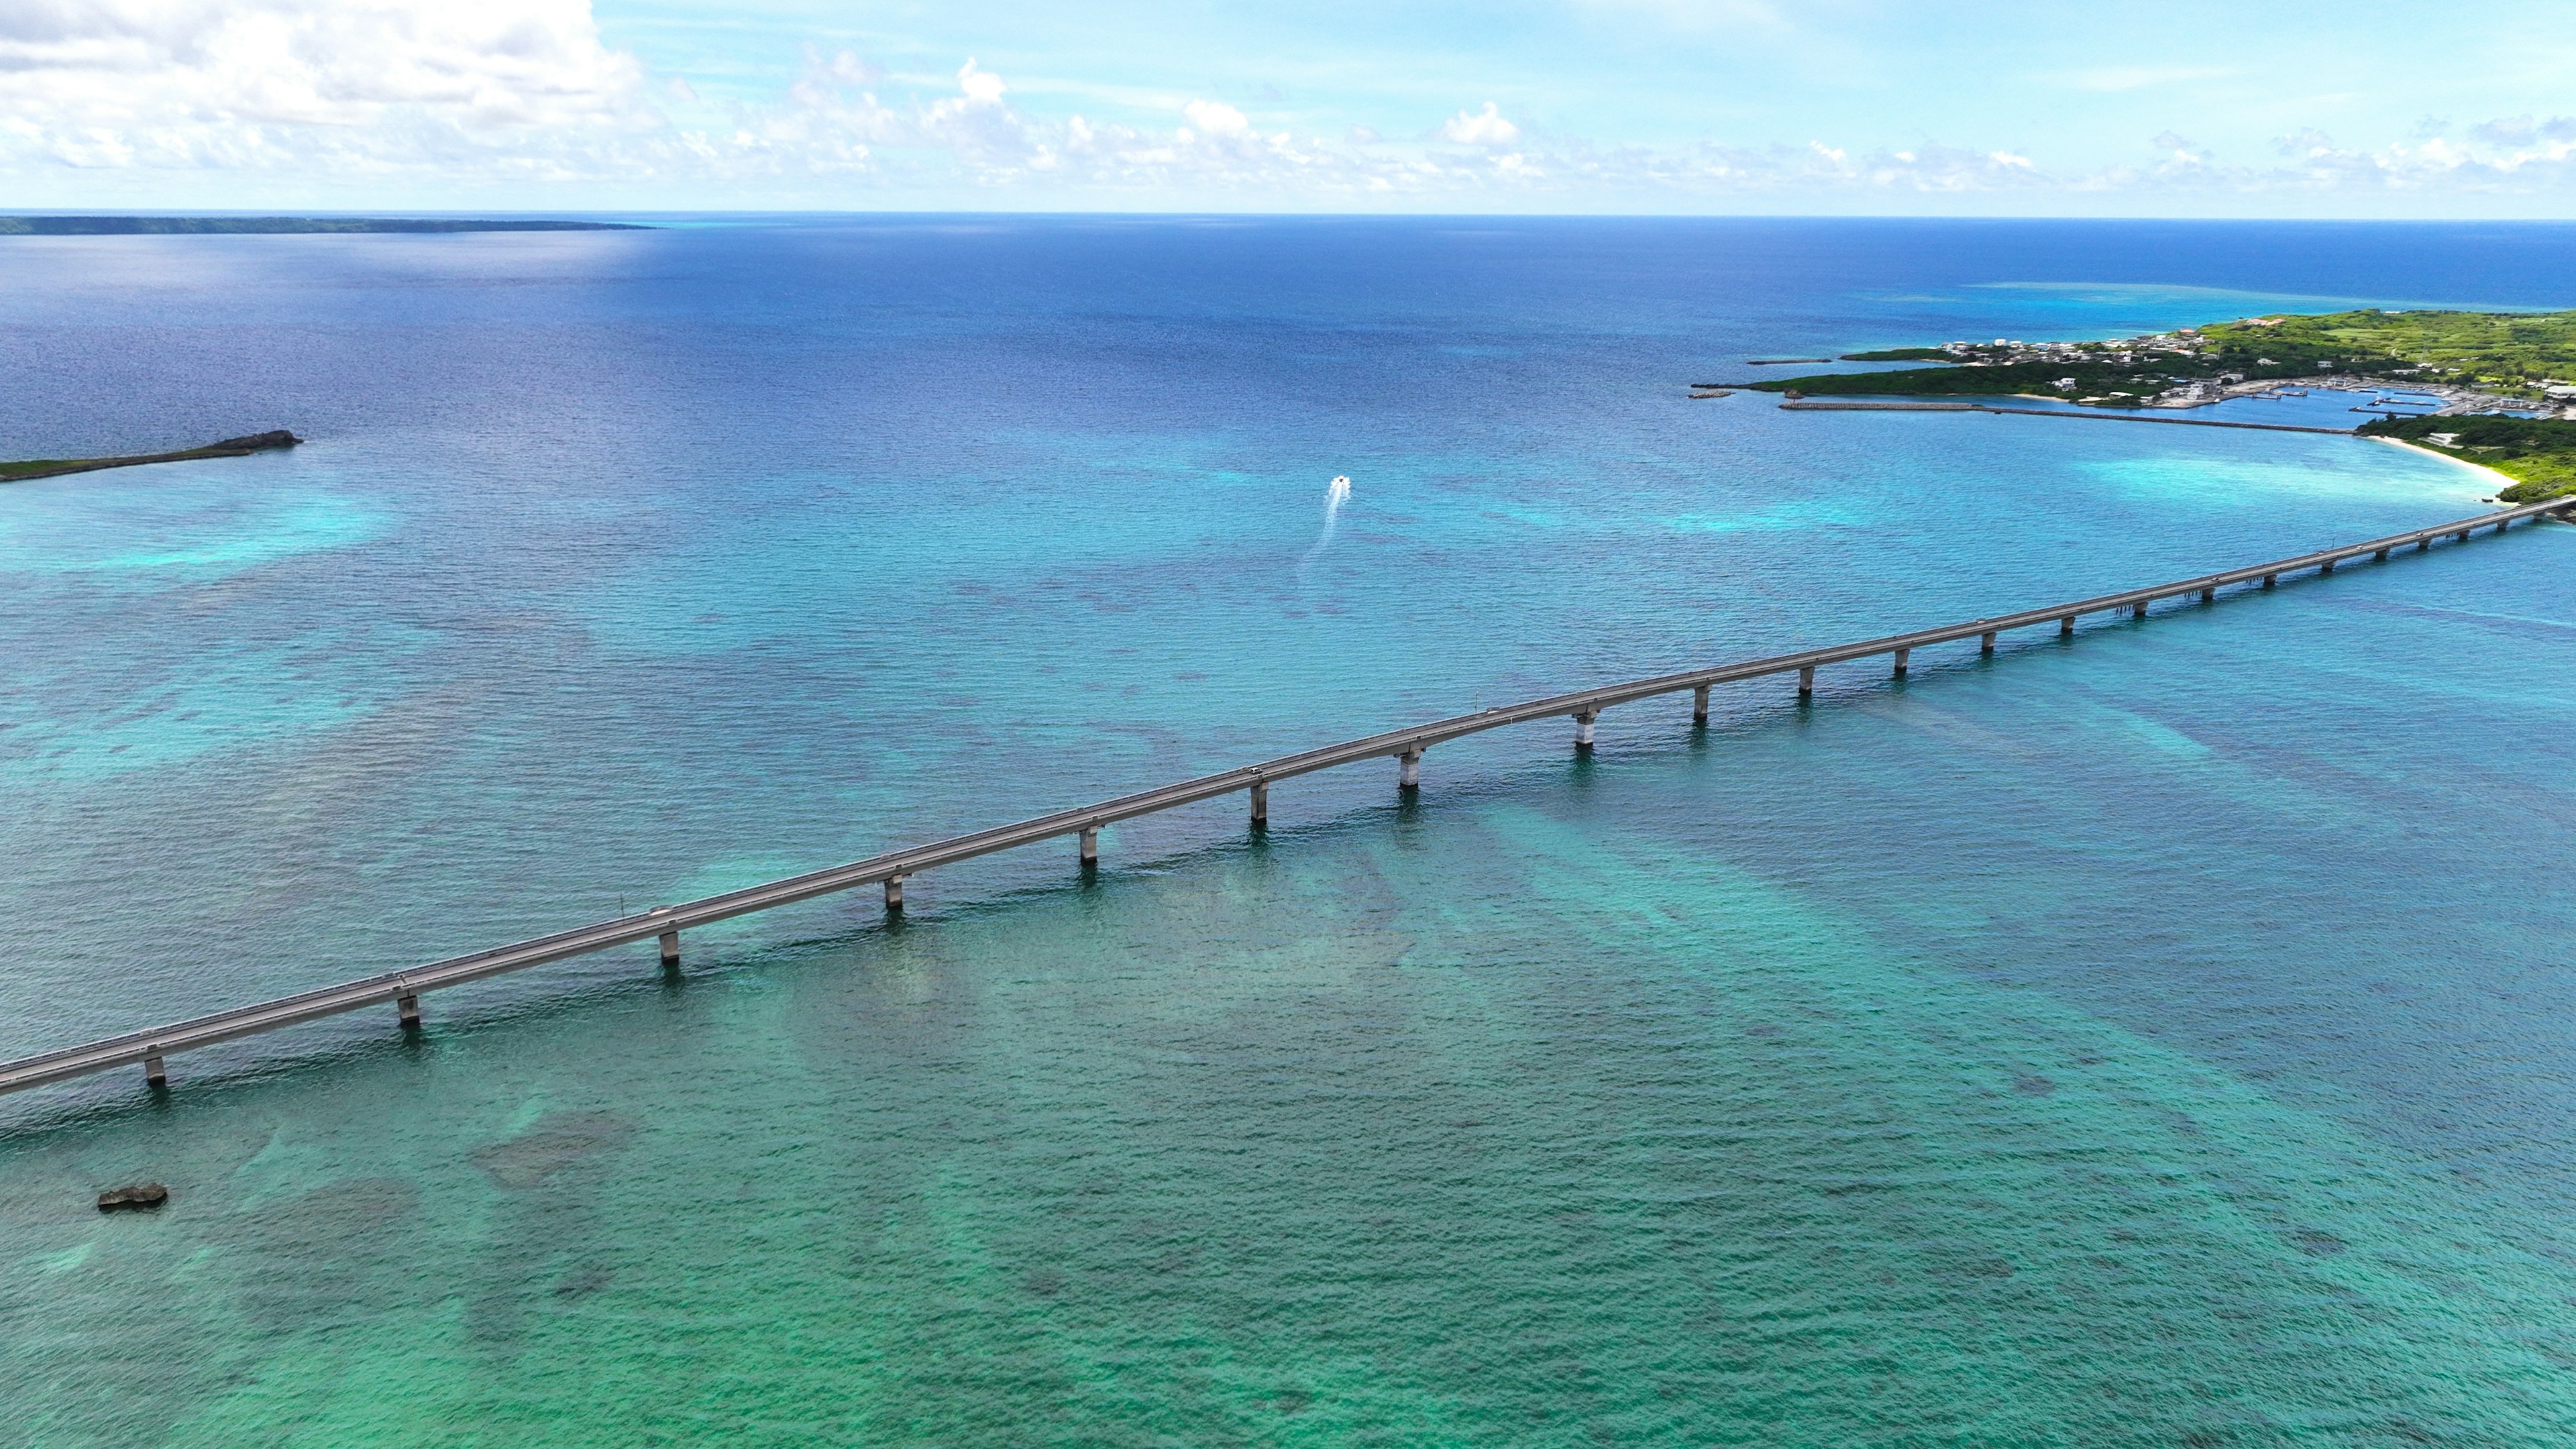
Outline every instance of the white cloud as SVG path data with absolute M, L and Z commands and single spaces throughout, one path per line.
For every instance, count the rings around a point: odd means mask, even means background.
M 959 86 L 962 93 L 962 100 L 956 103 L 962 106 L 987 105 L 999 105 L 1007 87 L 999 76 L 980 70 L 976 61 L 970 57 L 958 73 Z
M 1395 141 L 1338 117 L 1320 134 L 1264 129 L 1226 99 L 1159 94 L 1106 101 L 1112 120 L 1046 108 L 1073 83 L 1048 76 L 1020 89 L 970 58 L 950 73 L 894 77 L 852 52 L 808 48 L 795 80 L 770 96 L 702 96 L 684 76 L 656 76 L 603 42 L 586 0 L 0 0 L 0 181 L 21 197 L 41 178 L 54 196 L 108 195 L 88 173 L 123 170 L 140 178 L 125 197 L 183 174 L 214 179 L 224 198 L 327 194 L 362 184 L 389 198 L 473 189 L 537 205 L 574 205 L 582 184 L 653 197 L 660 205 L 869 204 L 878 196 L 947 197 L 978 187 L 1000 204 L 1382 204 L 1677 209 L 1918 195 L 2136 192 L 2169 196 L 2359 196 L 2397 192 L 2544 195 L 2576 188 L 2576 119 L 2511 116 L 2375 149 L 2346 147 L 2319 130 L 2291 131 L 2263 166 L 2226 166 L 2173 130 L 2154 137 L 2152 162 L 2051 175 L 2021 146 L 1810 144 L 1605 145 L 1528 133 L 1491 102 L 1456 112 L 1429 134 Z
M 484 146 L 511 130 L 628 126 L 644 119 L 641 66 L 602 44 L 586 0 L 52 0 L 0 1 L 0 159 L 45 159 L 71 165 L 229 166 L 296 162 L 331 153 L 365 165 L 444 145 Z
M 1499 114 L 1495 102 L 1486 101 L 1481 114 L 1463 110 L 1443 124 L 1438 132 L 1439 138 L 1453 144 L 1498 149 L 1512 147 L 1520 137 L 1520 128 Z
M 1201 135 L 1222 138 L 1250 135 L 1252 129 L 1245 114 L 1234 107 L 1222 103 L 1193 99 L 1182 108 L 1191 128 Z

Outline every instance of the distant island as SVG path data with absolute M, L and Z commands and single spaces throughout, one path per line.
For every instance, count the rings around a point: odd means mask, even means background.
M 1710 384 L 1802 396 L 2025 396 L 2093 408 L 2192 408 L 2235 398 L 2295 395 L 2299 388 L 2400 389 L 2437 399 L 2433 416 L 2377 419 L 2358 430 L 2474 462 L 2518 480 L 2498 496 L 2514 504 L 2576 494 L 2576 311 L 2540 314 L 2377 310 L 2264 316 L 2106 341 L 2031 343 L 2006 339 L 1852 353 L 1838 361 L 1933 363 L 1937 366 Z
M 65 216 L 0 216 L 0 235 L 120 235 L 530 232 L 652 229 L 633 224 L 541 219 L 494 219 L 480 220 L 369 218 Z
M 30 480 L 106 469 L 200 459 L 248 456 L 256 452 L 295 447 L 303 441 L 290 431 L 278 430 L 218 441 L 195 449 L 148 455 L 134 455 L 81 459 L 64 459 L 0 462 L 0 483 Z

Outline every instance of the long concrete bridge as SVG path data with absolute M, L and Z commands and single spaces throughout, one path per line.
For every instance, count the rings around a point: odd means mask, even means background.
M 2501 533 L 2515 523 L 2576 513 L 2576 498 L 2561 498 L 2224 572 L 1901 634 L 1617 683 L 1405 727 L 779 880 L 219 1013 L 0 1063 L 0 1092 L 19 1091 L 140 1062 L 151 1087 L 167 1087 L 166 1057 L 367 1007 L 392 1005 L 405 1030 L 418 1027 L 422 994 L 617 946 L 655 939 L 665 970 L 679 969 L 683 931 L 841 891 L 881 885 L 888 912 L 901 911 L 905 880 L 926 870 L 1066 836 L 1076 837 L 1080 865 L 1095 867 L 1101 827 L 1223 795 L 1245 793 L 1253 828 L 1265 826 L 1271 785 L 1323 770 L 1386 757 L 1399 761 L 1398 788 L 1417 790 L 1422 753 L 1435 745 L 1492 729 L 1546 718 L 1571 717 L 1576 750 L 1591 749 L 1596 719 L 1605 709 L 1689 690 L 1695 724 L 1706 723 L 1712 687 L 1794 673 L 1800 698 L 1810 696 L 1820 668 L 1871 658 L 1888 657 L 1895 677 L 1905 676 L 1914 650 L 1973 639 L 1989 654 L 2003 633 L 2051 624 L 2068 637 L 2084 615 L 2123 612 L 2142 620 L 2155 602 L 2178 598 L 2213 604 L 2220 589 L 2243 584 L 2271 590 L 2282 576 L 2307 569 L 2323 575 L 2362 557 L 2384 562 L 2398 549 L 2426 550 L 2442 539 L 2464 544 L 2481 528 Z

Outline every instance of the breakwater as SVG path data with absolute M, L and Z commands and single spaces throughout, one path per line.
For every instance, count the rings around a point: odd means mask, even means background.
M 1925 401 L 1877 402 L 1795 399 L 1779 404 L 1782 410 L 1815 411 L 1903 411 L 1966 412 L 2138 422 L 2155 424 L 2325 434 L 2340 436 L 2354 435 L 2352 429 L 2303 425 L 2152 416 L 2126 411 L 2101 411 L 2007 406 L 1972 402 L 1935 402 Z
M 2006 632 L 2055 623 L 2060 637 L 2072 635 L 2084 615 L 2112 612 L 2143 620 L 2158 601 L 2181 598 L 2214 604 L 2221 589 L 2245 584 L 2266 590 L 2295 570 L 2331 574 L 2343 563 L 2366 557 L 2383 562 L 2399 549 L 2428 550 L 2439 540 L 2467 543 L 2477 531 L 2576 512 L 2576 499 L 2556 499 L 2182 580 L 1887 636 L 1605 685 L 1409 726 L 708 897 L 235 1009 L 0 1063 L 0 1092 L 22 1090 L 139 1063 L 152 1086 L 165 1086 L 168 1056 L 344 1013 L 391 1004 L 405 1027 L 419 1024 L 423 994 L 626 944 L 655 941 L 665 970 L 679 970 L 684 931 L 850 889 L 880 886 L 889 912 L 902 910 L 905 881 L 923 872 L 977 857 L 1074 836 L 1080 867 L 1096 868 L 1102 827 L 1228 794 L 1245 794 L 1252 827 L 1266 826 L 1271 786 L 1311 773 L 1376 759 L 1397 760 L 1399 790 L 1418 790 L 1423 754 L 1435 745 L 1493 729 L 1549 718 L 1570 718 L 1575 749 L 1590 749 L 1598 716 L 1609 708 L 1689 691 L 1695 724 L 1706 722 L 1711 691 L 1716 685 L 1795 674 L 1800 697 L 1811 696 L 1819 668 L 1884 656 L 1898 678 L 1907 674 L 1915 650 L 1975 639 L 1981 652 L 1992 652 Z

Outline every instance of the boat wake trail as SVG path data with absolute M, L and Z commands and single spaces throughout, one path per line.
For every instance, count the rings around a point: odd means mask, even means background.
M 1317 540 L 1301 558 L 1297 566 L 1297 574 L 1302 579 L 1314 561 L 1331 543 L 1340 509 L 1350 496 L 1351 480 L 1346 476 L 1335 476 L 1330 483 L 1325 504 L 1323 525 Z

